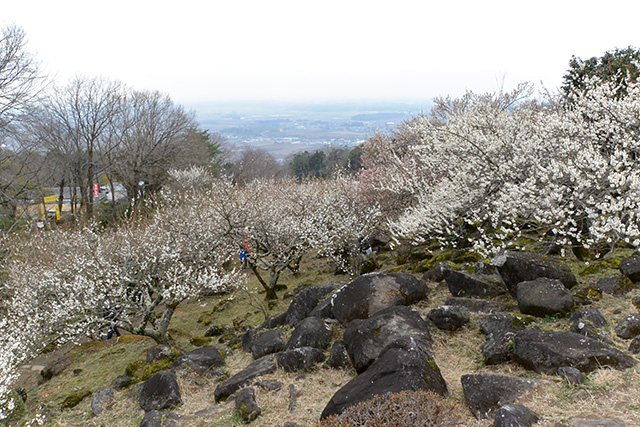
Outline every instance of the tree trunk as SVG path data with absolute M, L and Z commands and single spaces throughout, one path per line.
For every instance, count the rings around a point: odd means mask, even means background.
M 58 210 L 61 216 L 62 214 L 63 205 L 64 199 L 64 195 L 65 181 L 64 177 L 63 177 L 60 182 L 59 189 L 58 209 Z
M 277 294 L 275 290 L 275 286 L 271 286 L 265 282 L 265 281 L 261 276 L 258 271 L 256 265 L 251 265 L 251 268 L 254 274 L 265 290 L 266 292 L 265 299 L 270 300 L 277 300 L 278 298 Z M 270 284 L 272 281 L 270 279 Z

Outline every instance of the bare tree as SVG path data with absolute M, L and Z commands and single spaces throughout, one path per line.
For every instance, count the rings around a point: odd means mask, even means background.
M 122 140 L 115 155 L 114 172 L 127 191 L 129 198 L 133 199 L 144 191 L 156 191 L 166 182 L 168 169 L 186 166 L 185 153 L 198 142 L 192 133 L 196 126 L 193 115 L 186 112 L 181 106 L 175 105 L 169 97 L 158 92 L 134 92 L 128 100 L 124 114 L 126 130 L 122 135 Z M 202 158 L 202 154 L 192 154 L 188 158 Z
M 67 137 L 75 153 L 73 157 L 72 173 L 81 193 L 81 206 L 86 207 L 87 216 L 91 217 L 93 213 L 93 197 L 90 191 L 91 184 L 95 182 L 98 171 L 96 162 L 98 153 L 109 137 L 109 132 L 112 124 L 122 109 L 123 87 L 121 83 L 97 78 L 90 79 L 77 77 L 67 86 L 54 92 L 47 105 L 53 123 L 59 127 L 59 132 Z
M 39 95 L 43 80 L 40 76 L 36 62 L 26 50 L 26 37 L 23 30 L 15 26 L 10 26 L 1 30 L 0 35 L 0 204 L 12 219 L 15 215 L 17 203 L 33 185 L 33 176 L 37 173 L 38 155 L 34 152 L 31 140 L 27 141 L 23 139 L 23 128 L 19 119 L 26 117 L 28 110 L 33 104 Z
M 257 178 L 280 178 L 287 175 L 286 167 L 278 162 L 273 155 L 260 148 L 247 147 L 242 150 L 238 159 L 228 170 L 234 181 L 239 184 L 245 184 L 250 182 Z
M 4 132 L 6 128 L 14 119 L 22 114 L 37 97 L 41 86 L 42 79 L 39 75 L 37 64 L 26 50 L 26 35 L 21 28 L 13 26 L 2 29 L 0 36 L 0 132 Z

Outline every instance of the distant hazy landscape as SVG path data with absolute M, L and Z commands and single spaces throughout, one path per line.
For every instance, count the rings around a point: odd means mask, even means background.
M 280 160 L 285 158 L 289 153 L 299 151 L 314 151 L 325 146 L 352 147 L 367 140 L 369 136 L 378 131 L 387 132 L 403 121 L 412 117 L 429 108 L 428 104 L 378 103 L 350 103 L 302 104 L 275 104 L 261 103 L 202 105 L 196 105 L 197 119 L 203 128 L 222 134 L 233 145 L 239 149 L 249 146 L 266 150 Z

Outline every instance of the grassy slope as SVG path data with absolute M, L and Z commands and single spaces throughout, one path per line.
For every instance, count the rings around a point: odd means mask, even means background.
M 640 424 L 640 415 L 637 411 L 640 394 L 640 367 L 621 372 L 604 368 L 591 374 L 585 386 L 571 386 L 555 377 L 541 376 L 526 370 L 513 363 L 496 366 L 483 366 L 480 348 L 485 339 L 478 328 L 478 315 L 473 315 L 471 324 L 454 333 L 433 329 L 434 356 L 449 386 L 452 399 L 464 403 L 460 381 L 461 375 L 481 372 L 545 378 L 549 383 L 523 397 L 522 402 L 544 417 L 543 425 L 550 425 L 577 416 L 615 417 L 632 424 Z M 74 361 L 63 373 L 44 384 L 38 386 L 28 374 L 22 381 L 29 393 L 28 414 L 44 411 L 54 416 L 47 425 L 68 426 L 138 426 L 144 414 L 133 400 L 133 388 L 116 393 L 116 405 L 98 417 L 90 416 L 90 397 L 72 409 L 60 410 L 60 405 L 66 396 L 76 391 L 86 389 L 93 392 L 110 385 L 116 377 L 123 374 L 128 363 L 146 359 L 146 348 L 154 344 L 151 340 L 125 335 L 120 341 L 93 341 L 67 351 Z M 281 426 L 286 420 L 307 426 L 316 424 L 322 410 L 335 391 L 350 380 L 356 373 L 321 368 L 303 375 L 278 372 L 263 379 L 276 379 L 285 384 L 278 392 L 256 389 L 258 405 L 264 410 L 262 416 L 251 424 L 257 426 Z M 207 328 L 206 323 L 228 325 L 238 324 L 250 326 L 260 324 L 264 319 L 260 305 L 264 304 L 256 279 L 249 276 L 247 288 L 251 291 L 193 300 L 180 307 L 172 324 L 172 334 L 178 346 L 186 350 L 196 348 L 189 342 L 192 337 L 202 336 Z M 213 397 L 216 381 L 184 372 L 179 375 L 184 404 L 175 410 L 177 414 L 188 416 L 202 410 L 197 417 L 190 418 L 189 426 L 223 426 L 242 425 L 233 413 L 233 403 L 214 404 Z M 334 276 L 332 267 L 324 260 L 309 256 L 302 264 L 300 274 L 284 276 L 280 281 L 291 289 L 300 285 L 319 284 L 331 281 L 349 281 L 348 276 Z M 640 296 L 640 289 L 634 289 L 627 298 L 614 298 L 606 295 L 591 305 L 602 311 L 611 324 L 606 331 L 618 349 L 627 350 L 629 342 L 615 337 L 614 327 L 624 315 L 637 311 L 630 302 L 632 296 Z M 447 288 L 433 283 L 430 299 L 415 306 L 425 315 L 429 310 L 442 304 L 449 295 Z M 251 356 L 237 349 L 227 360 L 226 370 L 230 376 L 251 363 Z M 568 319 L 538 319 L 536 325 L 547 330 L 569 330 Z M 593 274 L 579 277 L 582 286 L 616 274 L 617 270 L 606 269 Z M 295 409 L 289 411 L 290 385 L 300 392 Z M 477 421 L 467 414 L 466 426 L 490 426 L 491 420 Z M 390 254 L 382 254 L 383 270 L 396 269 Z M 280 293 L 281 300 L 270 311 L 271 315 L 284 311 L 290 300 L 283 301 Z M 587 265 L 570 258 L 570 265 L 577 275 Z M 217 309 L 224 300 L 231 300 L 222 311 Z M 629 253 L 615 253 L 618 258 Z M 335 334 L 339 335 L 342 331 L 336 327 Z

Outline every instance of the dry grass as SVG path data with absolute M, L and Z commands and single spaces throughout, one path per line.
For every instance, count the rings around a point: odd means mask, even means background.
M 452 400 L 466 407 L 460 381 L 462 374 L 489 373 L 540 378 L 545 382 L 518 400 L 542 416 L 541 426 L 554 426 L 556 422 L 564 422 L 573 417 L 619 418 L 629 425 L 640 424 L 640 367 L 621 372 L 609 369 L 602 369 L 588 375 L 588 382 L 581 386 L 572 386 L 557 377 L 536 374 L 513 363 L 485 367 L 480 349 L 485 339 L 478 326 L 479 314 L 472 314 L 472 321 L 458 332 L 450 332 L 432 329 L 434 357 L 448 385 Z M 88 389 L 94 392 L 111 384 L 114 378 L 123 374 L 128 362 L 145 358 L 145 351 L 154 342 L 134 337 L 123 337 L 119 344 L 101 342 L 89 345 L 76 353 L 72 365 L 61 375 L 42 385 L 30 384 L 28 408 L 32 415 L 44 404 L 56 416 L 49 426 L 138 426 L 143 415 L 129 390 L 116 393 L 115 407 L 98 417 L 90 417 L 90 397 L 74 408 L 60 413 L 59 405 L 73 390 Z M 311 373 L 291 374 L 280 371 L 259 379 L 273 379 L 284 383 L 279 391 L 267 391 L 255 386 L 257 402 L 264 412 L 251 426 L 282 426 L 287 420 L 304 426 L 316 425 L 322 411 L 335 392 L 353 378 L 355 372 L 319 368 Z M 174 337 L 179 346 L 186 350 L 195 348 L 189 342 L 190 338 L 203 336 L 209 325 L 198 320 L 205 317 L 211 324 L 256 326 L 264 321 L 261 288 L 254 276 L 248 273 L 248 287 L 254 296 L 238 293 L 195 299 L 180 306 L 172 323 Z M 178 376 L 184 404 L 175 411 L 192 427 L 241 426 L 241 421 L 234 414 L 233 400 L 215 405 L 213 392 L 219 380 L 198 376 L 185 369 Z M 606 295 L 591 305 L 603 313 L 610 323 L 604 331 L 618 349 L 626 351 L 630 341 L 618 339 L 614 331 L 617 322 L 627 314 L 637 311 L 630 301 L 632 296 L 640 296 L 640 289 L 634 289 L 627 298 L 616 298 Z M 349 280 L 349 276 L 333 276 L 333 270 L 325 260 L 310 256 L 302 265 L 299 274 L 287 274 L 280 280 L 291 290 L 299 286 Z M 432 284 L 429 299 L 415 305 L 425 318 L 429 310 L 441 305 L 450 295 L 446 287 Z M 250 354 L 237 350 L 227 358 L 225 369 L 229 377 L 253 362 Z M 535 325 L 546 330 L 568 330 L 571 326 L 566 318 L 537 319 Z M 469 411 L 463 425 L 474 427 L 489 427 L 493 420 L 476 420 Z M 582 284 L 594 283 L 599 277 L 614 276 L 616 271 L 600 271 L 597 275 L 578 277 Z M 286 310 L 290 300 L 284 301 L 280 299 L 268 312 L 272 316 Z M 299 392 L 296 406 L 290 411 L 290 384 Z M 571 265 L 574 272 L 583 271 L 585 264 L 574 260 Z M 220 301 L 233 299 L 222 312 L 217 310 Z M 334 337 L 340 337 L 344 328 L 334 327 Z M 83 369 L 79 376 L 72 373 L 74 369 Z M 507 297 L 506 303 L 515 303 Z

